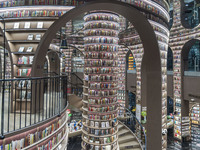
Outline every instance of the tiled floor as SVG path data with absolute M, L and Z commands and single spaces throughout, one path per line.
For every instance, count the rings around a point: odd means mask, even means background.
M 82 142 L 81 136 L 79 136 L 75 137 L 69 138 L 68 146 L 67 150 L 81 150 L 81 140 Z

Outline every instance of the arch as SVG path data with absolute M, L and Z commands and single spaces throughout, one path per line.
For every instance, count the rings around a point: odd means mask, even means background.
M 169 25 L 169 29 L 171 29 L 173 25 L 173 17 L 174 13 L 173 8 L 173 1 L 172 1 L 170 2 L 169 3 L 170 8 L 169 11 L 170 18 Z
M 193 4 L 186 5 L 185 1 L 187 0 L 182 0 L 180 1 L 181 5 L 181 10 L 180 14 L 181 16 L 181 20 L 182 26 L 188 29 L 191 29 L 197 27 L 199 24 L 199 18 L 195 20 L 191 18 L 191 19 L 188 20 L 189 15 L 190 16 L 192 17 L 197 16 L 195 15 L 199 12 L 195 12 L 194 7 L 198 9 L 199 8 L 195 6 L 196 0 L 192 1 L 190 1 L 194 3 L 193 6 L 190 6 L 191 5 Z M 193 21 L 193 23 L 191 22 L 188 21 Z M 188 8 L 189 6 L 191 7 L 189 8 Z M 187 18 L 187 20 L 184 19 Z M 193 14 L 190 14 L 191 13 Z
M 193 39 L 188 41 L 187 41 L 182 48 L 181 55 L 181 94 L 182 92 L 181 98 L 182 96 L 181 105 L 182 109 L 181 110 L 182 116 L 188 116 L 189 114 L 189 101 L 185 101 L 184 98 L 184 72 L 187 67 L 186 65 L 188 64 L 188 56 L 190 49 L 195 43 L 196 42 L 200 40 L 196 39 Z
M 80 71 L 83 76 L 84 68 L 84 55 L 82 51 L 78 48 L 74 46 L 69 45 L 73 48 L 73 49 L 71 57 L 71 69 L 73 73 L 78 73 L 79 72 L 80 74 Z M 77 59 L 76 61 L 75 58 L 78 58 L 78 62 L 79 61 L 83 60 L 82 61 L 83 66 L 82 64 L 81 68 L 77 67 L 79 68 L 75 67 L 77 63 Z
M 167 71 L 173 71 L 173 53 L 170 47 L 168 47 L 167 58 Z
M 174 100 L 169 96 L 167 96 L 167 115 L 170 115 L 172 113 L 173 115 L 174 109 Z
M 13 60 L 10 48 L 10 46 L 9 46 L 7 38 L 5 36 L 5 47 L 8 53 L 8 57 L 10 58 L 11 68 L 11 77 L 12 79 L 14 74 L 13 67 Z M 1 27 L 0 28 L 0 32 L 3 36 L 3 31 Z
M 134 71 L 135 69 L 136 71 L 136 66 L 134 66 L 135 60 L 134 56 L 131 50 L 128 50 L 127 54 L 126 52 L 126 64 L 127 62 L 126 66 L 126 70 L 129 70 L 129 66 L 130 68 L 129 63 L 129 58 L 130 54 L 132 54 L 133 60 L 133 66 L 132 66 Z M 136 65 L 136 64 L 135 63 L 135 65 Z
M 44 63 L 44 73 L 43 71 L 44 75 L 44 76 L 48 76 L 49 69 L 49 65 L 50 66 L 48 57 L 46 55 Z
M 85 4 L 75 8 L 71 10 L 65 14 L 52 24 L 52 25 L 47 31 L 43 37 L 37 48 L 32 68 L 32 76 L 40 76 L 43 68 L 40 62 L 44 62 L 44 59 L 47 52 L 48 47 L 52 39 L 60 27 L 64 26 L 66 22 L 70 21 L 73 18 L 85 12 L 95 10 L 101 10 L 102 8 L 106 11 L 112 11 L 117 13 L 123 16 L 129 20 L 133 24 L 141 38 L 142 43 L 144 48 L 143 65 L 141 66 L 146 69 L 142 69 L 144 76 L 146 80 L 145 84 L 146 88 L 145 94 L 148 99 L 147 104 L 148 124 L 147 129 L 148 133 L 147 142 L 147 150 L 157 150 L 162 149 L 162 118 L 161 97 L 162 99 L 161 92 L 161 65 L 160 54 L 157 40 L 153 29 L 151 25 L 142 13 L 139 12 L 133 5 L 127 4 L 123 2 L 112 0 L 97 0 Z M 151 40 L 148 39 L 151 37 Z
M 58 55 L 55 51 L 50 51 L 47 53 L 49 65 L 48 68 L 48 73 L 52 74 L 53 75 L 59 75 L 60 73 L 60 59 Z M 45 60 L 43 63 L 44 65 Z
M 184 44 L 183 48 L 182 49 L 181 56 L 181 60 L 182 70 L 184 71 L 188 70 L 188 56 L 190 51 L 192 47 L 196 42 L 200 42 L 200 40 L 196 39 L 191 39 L 193 40 L 190 40 Z

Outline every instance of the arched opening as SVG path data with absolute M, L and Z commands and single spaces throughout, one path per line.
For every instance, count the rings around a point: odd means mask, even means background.
M 184 80 L 184 76 L 188 74 L 189 73 L 184 71 L 187 70 L 188 70 L 188 56 L 192 46 L 197 42 L 200 40 L 194 39 L 193 39 L 189 41 L 185 43 L 185 44 L 182 49 L 181 54 L 181 80 L 182 78 L 181 84 L 181 88 L 182 92 L 180 93 L 182 93 L 181 98 L 182 96 L 181 105 L 181 111 L 183 116 L 188 116 L 189 114 L 189 101 L 184 100 L 184 85 L 185 87 L 184 82 L 185 84 Z M 192 74 L 189 75 L 194 75 L 192 71 Z
M 48 73 L 50 73 L 50 75 L 55 76 L 59 75 L 60 73 L 60 59 L 58 55 L 55 51 L 49 51 L 47 54 L 49 62 Z
M 173 53 L 170 47 L 168 47 L 167 58 L 167 71 L 173 71 Z
M 183 57 L 184 71 L 187 71 L 196 72 L 200 71 L 200 44 L 199 40 L 196 39 L 188 41 L 184 46 L 183 49 L 184 52 L 182 52 Z
M 9 47 L 7 39 L 5 39 L 5 65 L 6 63 L 5 72 L 5 78 L 8 79 L 9 79 L 13 77 L 13 59 L 11 54 L 10 47 Z M 0 79 L 3 79 L 4 69 L 4 43 L 3 45 L 4 41 L 3 32 L 1 28 L 0 29 L 0 34 L 1 32 L 0 39 L 0 56 L 1 54 L 0 58 L 1 56 L 0 62 L 1 60 L 0 67 L 1 67 L 0 70 Z
M 200 70 L 200 42 L 198 41 L 195 42 L 195 43 L 190 49 L 188 56 L 188 67 L 186 71 L 195 71 L 195 72 Z
M 84 55 L 81 50 L 80 50 L 76 48 L 74 49 L 73 50 L 72 54 L 72 58 L 71 61 L 72 59 L 71 65 L 72 63 L 72 72 L 75 73 L 83 73 L 84 65 Z
M 198 0 L 193 0 L 187 1 L 189 0 L 185 0 L 181 1 L 181 6 L 182 4 L 181 9 L 182 7 L 181 13 L 182 11 L 181 16 L 182 25 L 186 28 L 193 28 L 197 26 L 198 26 L 200 17 L 199 14 L 200 10 L 199 7 L 200 1 Z
M 127 72 L 135 72 L 136 70 L 136 63 L 133 55 L 131 51 L 129 50 L 127 53 L 126 58 L 127 62 L 126 60 L 127 66 L 126 64 Z
M 121 2 L 109 0 L 96 0 L 98 1 L 88 3 L 79 7 L 77 7 L 68 12 L 64 15 L 58 20 L 54 22 L 54 23 L 48 30 L 41 41 L 37 49 L 32 70 L 32 76 L 40 76 L 42 67 L 39 60 L 44 60 L 47 50 L 52 38 L 60 27 L 64 26 L 64 24 L 73 18 L 85 12 L 95 10 L 101 10 L 102 8 L 107 11 L 112 11 L 117 13 L 123 16 L 129 20 L 134 26 L 137 30 L 143 44 L 144 50 L 143 64 L 142 67 L 142 72 L 147 81 L 144 84 L 146 89 L 144 94 L 148 97 L 147 105 L 148 123 L 147 129 L 148 133 L 147 142 L 147 147 L 149 150 L 162 149 L 162 137 L 161 130 L 162 132 L 161 102 L 161 67 L 160 54 L 156 37 L 152 27 L 146 18 L 137 10 L 132 6 L 128 4 Z M 151 37 L 151 40 L 148 38 Z
M 170 1 L 169 4 L 169 11 L 170 19 L 169 24 L 169 28 L 170 30 L 173 25 L 173 1 Z

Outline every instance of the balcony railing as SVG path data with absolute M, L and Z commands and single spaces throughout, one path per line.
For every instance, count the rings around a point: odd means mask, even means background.
M 4 80 L 0 80 L 0 120 L 1 122 L 0 127 L 0 131 L 2 138 L 8 134 L 13 132 L 18 131 L 37 124 L 42 122 L 47 121 L 56 116 L 59 116 L 65 109 L 67 105 L 67 76 L 53 76 L 55 77 L 31 78 L 9 79 Z

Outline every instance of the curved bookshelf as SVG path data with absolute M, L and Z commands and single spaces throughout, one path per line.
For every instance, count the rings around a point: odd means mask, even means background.
M 119 28 L 118 23 L 119 19 L 118 15 L 110 13 L 92 12 L 84 17 L 85 23 L 85 36 L 84 40 L 85 52 L 85 78 L 87 86 L 87 91 L 85 87 L 84 96 L 88 98 L 83 100 L 84 104 L 83 111 L 83 120 L 84 128 L 82 129 L 83 133 L 82 140 L 83 138 L 82 148 L 85 149 L 89 148 L 102 149 L 106 148 L 111 150 L 118 145 L 117 140 L 117 131 L 116 124 L 118 124 L 117 119 L 116 121 L 118 110 L 117 105 L 113 105 L 117 102 L 117 91 L 118 87 L 116 87 L 118 82 L 117 77 L 117 61 L 118 59 L 116 54 L 118 50 L 118 31 L 115 30 Z M 113 142 L 105 143 L 100 142 L 100 139 L 107 140 Z M 89 140 L 85 140 L 86 136 L 88 136 Z M 98 32 L 103 34 L 99 35 Z M 93 143 L 90 141 L 96 141 Z M 88 109 L 85 108 L 87 105 Z M 102 132 L 100 136 L 100 131 Z

